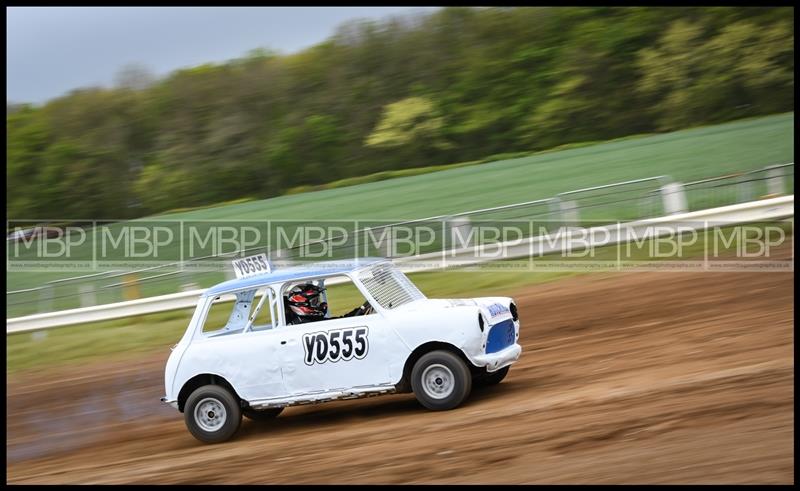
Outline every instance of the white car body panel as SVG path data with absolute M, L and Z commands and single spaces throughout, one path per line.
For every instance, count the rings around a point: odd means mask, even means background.
M 509 307 L 513 300 L 507 297 L 491 297 L 471 299 L 434 299 L 420 298 L 389 309 L 381 307 L 359 279 L 359 273 L 378 264 L 391 269 L 389 262 L 372 260 L 365 265 L 356 265 L 335 274 L 348 276 L 376 311 L 369 315 L 332 319 L 289 326 L 280 321 L 271 329 L 233 333 L 210 337 L 202 332 L 203 323 L 214 298 L 237 290 L 271 285 L 277 289 L 299 281 L 297 276 L 272 282 L 276 273 L 244 281 L 230 280 L 231 290 L 227 291 L 224 283 L 207 291 L 201 298 L 184 336 L 174 348 L 165 368 L 165 397 L 161 400 L 177 408 L 180 391 L 196 375 L 209 374 L 224 378 L 244 401 L 256 408 L 299 404 L 393 392 L 402 380 L 406 363 L 413 351 L 427 343 L 446 343 L 460 350 L 472 364 L 492 372 L 511 364 L 519 358 L 522 349 L 518 343 L 519 322 L 513 320 Z M 487 345 L 502 347 L 487 354 Z M 498 326 L 498 331 L 489 338 L 493 326 Z M 483 330 L 479 324 L 479 314 L 484 320 Z

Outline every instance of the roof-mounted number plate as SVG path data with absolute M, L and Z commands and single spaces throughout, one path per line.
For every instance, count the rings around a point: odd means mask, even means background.
M 271 266 L 265 253 L 261 253 L 253 256 L 246 257 L 242 259 L 233 260 L 232 263 L 236 278 L 243 278 L 272 272 L 271 271 Z

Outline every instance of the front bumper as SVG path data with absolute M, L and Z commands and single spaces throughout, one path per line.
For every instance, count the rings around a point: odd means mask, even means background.
M 494 372 L 507 366 L 518 360 L 521 354 L 522 348 L 520 344 L 516 343 L 500 351 L 494 353 L 475 356 L 473 360 L 475 364 L 486 368 L 487 372 Z
M 178 401 L 177 400 L 171 401 L 167 400 L 166 396 L 160 399 L 162 403 L 167 404 L 169 405 L 175 409 L 179 409 Z

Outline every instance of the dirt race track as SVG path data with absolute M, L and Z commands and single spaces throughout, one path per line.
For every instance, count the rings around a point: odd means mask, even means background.
M 15 375 L 8 378 L 7 413 L 7 482 L 18 483 L 794 483 L 794 442 L 793 273 L 640 273 L 589 275 L 511 292 L 521 306 L 523 355 L 501 385 L 475 392 L 464 406 L 449 412 L 426 412 L 410 394 L 291 408 L 270 424 L 244 421 L 236 439 L 220 445 L 201 445 L 187 432 L 180 413 L 160 404 L 168 347 L 134 365 L 117 363 Z

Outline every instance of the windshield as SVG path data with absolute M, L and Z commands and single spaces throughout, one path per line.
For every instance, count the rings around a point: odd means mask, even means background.
M 389 309 L 420 299 L 426 298 L 422 293 L 404 274 L 389 263 L 381 263 L 359 273 L 359 278 L 372 297 L 384 308 Z

